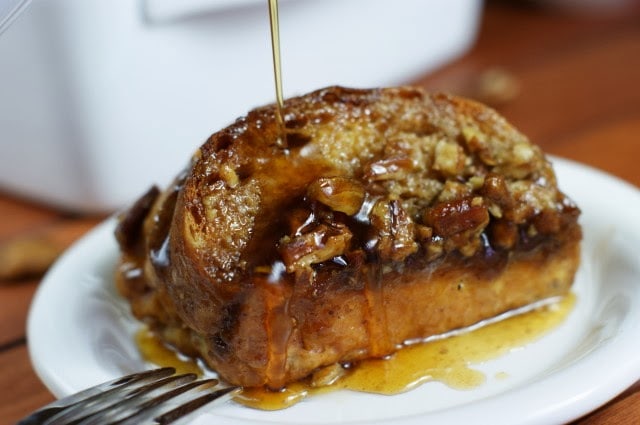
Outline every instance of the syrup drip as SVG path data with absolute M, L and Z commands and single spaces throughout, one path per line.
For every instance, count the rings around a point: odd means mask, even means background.
M 337 390 L 349 390 L 388 395 L 402 393 L 430 381 L 439 381 L 453 388 L 469 390 L 481 385 L 488 379 L 483 373 L 473 368 L 473 364 L 495 359 L 515 349 L 535 341 L 561 324 L 573 309 L 576 300 L 575 295 L 570 294 L 560 300 L 526 312 L 511 316 L 469 331 L 461 332 L 445 338 L 437 338 L 426 342 L 412 344 L 383 359 L 366 360 L 347 368 L 345 375 L 331 385 L 316 388 L 309 379 L 290 384 L 281 391 L 275 392 L 260 388 L 245 389 L 233 399 L 237 402 L 253 408 L 265 410 L 277 410 L 291 406 L 310 396 Z M 196 362 L 188 361 L 150 335 L 148 331 L 143 331 L 136 337 L 144 359 L 160 366 L 172 366 L 177 368 L 198 367 Z M 494 379 L 509 379 L 508 372 L 498 371 Z
M 203 375 L 203 370 L 195 360 L 182 355 L 176 351 L 170 348 L 165 344 L 153 333 L 147 328 L 142 328 L 135 336 L 135 340 L 138 347 L 143 358 L 155 364 L 169 366 L 175 368 L 177 374 L 193 373 L 199 376 Z

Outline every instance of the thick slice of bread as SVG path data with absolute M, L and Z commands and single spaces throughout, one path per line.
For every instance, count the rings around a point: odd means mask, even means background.
M 209 138 L 196 154 L 189 168 L 163 193 L 153 189 L 123 216 L 117 234 L 123 253 L 117 281 L 121 293 L 130 300 L 134 314 L 146 322 L 167 341 L 187 353 L 200 356 L 228 382 L 240 385 L 279 388 L 326 365 L 388 355 L 407 342 L 466 326 L 548 297 L 564 294 L 569 290 L 579 261 L 580 231 L 577 207 L 559 191 L 552 168 L 540 150 L 491 109 L 472 101 L 413 88 L 359 90 L 331 87 L 286 101 L 284 111 L 284 136 L 277 125 L 275 105 L 259 108 Z

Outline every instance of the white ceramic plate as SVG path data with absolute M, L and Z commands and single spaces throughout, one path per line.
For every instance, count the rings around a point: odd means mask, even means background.
M 473 419 L 474 423 L 507 424 L 544 424 L 565 422 L 579 417 L 605 403 L 640 378 L 640 233 L 640 193 L 637 188 L 594 169 L 564 160 L 553 159 L 561 186 L 581 207 L 584 232 L 582 263 L 575 282 L 576 306 L 564 323 L 541 339 L 497 359 L 473 366 L 486 374 L 487 382 L 474 390 L 454 390 L 434 381 L 405 394 L 386 396 L 340 391 L 312 398 L 283 411 L 263 412 L 228 403 L 194 419 L 196 423 L 238 424 L 255 423 L 303 424 L 364 423 L 411 424 L 438 423 L 456 423 Z M 113 237 L 115 221 L 110 219 L 90 233 L 71 248 L 48 273 L 34 299 L 28 325 L 30 355 L 37 373 L 55 395 L 62 396 L 123 374 L 145 368 L 133 342 L 133 334 L 139 325 L 130 317 L 126 304 L 115 294 L 112 277 L 117 256 L 117 247 Z M 506 372 L 509 378 L 495 379 L 497 372 Z

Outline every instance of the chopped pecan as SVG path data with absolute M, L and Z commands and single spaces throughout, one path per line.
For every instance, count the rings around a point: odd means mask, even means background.
M 365 191 L 363 186 L 355 180 L 343 177 L 321 177 L 309 185 L 307 193 L 311 199 L 316 200 L 332 209 L 332 210 L 342 212 L 348 215 L 354 215 L 359 211 L 365 197 Z
M 557 204 L 554 192 L 537 182 L 523 180 L 508 182 L 509 190 L 514 200 L 513 206 L 504 216 L 518 224 L 523 224 L 531 220 L 542 211 L 547 210 L 555 210 Z
M 446 140 L 440 140 L 435 147 L 435 157 L 433 167 L 434 169 L 439 171 L 446 176 L 457 176 L 461 174 L 464 169 L 466 158 L 464 151 L 459 144 L 445 141 Z
M 442 237 L 435 235 L 428 240 L 425 244 L 426 257 L 428 261 L 434 260 L 442 255 L 444 251 L 444 241 Z
M 519 233 L 517 225 L 510 221 L 504 220 L 495 220 L 490 227 L 490 236 L 491 244 L 496 247 L 506 249 L 511 249 L 518 241 L 518 235 Z
M 529 143 L 521 142 L 514 145 L 512 149 L 513 149 L 513 160 L 514 164 L 518 165 L 522 164 L 526 164 L 533 160 L 536 154 L 533 147 Z
M 560 231 L 561 221 L 560 215 L 556 210 L 545 209 L 533 218 L 533 223 L 536 228 L 540 233 L 545 234 L 554 234 Z
M 471 195 L 471 187 L 465 184 L 451 180 L 447 180 L 444 185 L 444 186 L 437 199 L 440 202 L 445 202 L 463 198 L 467 197 Z
M 427 225 L 432 226 L 436 234 L 445 237 L 454 235 L 468 230 L 486 227 L 489 221 L 489 217 L 487 208 L 479 197 L 473 198 L 464 198 L 449 202 L 442 202 L 427 210 L 425 214 L 424 220 Z
M 428 241 L 432 238 L 433 234 L 433 229 L 427 226 L 416 224 L 415 227 L 415 232 L 416 236 L 419 241 Z
M 395 157 L 382 159 L 370 164 L 367 172 L 365 173 L 364 178 L 368 181 L 378 181 L 394 179 L 402 179 L 413 167 L 413 163 L 410 158 L 404 156 L 400 157 Z
M 475 190 L 479 190 L 483 185 L 485 181 L 485 176 L 479 175 L 475 175 L 470 177 L 467 183 L 470 187 L 471 189 Z
M 401 261 L 418 250 L 418 245 L 414 239 L 414 229 L 415 225 L 411 218 L 397 200 L 387 201 L 378 201 L 374 206 L 370 215 L 372 229 L 375 233 L 368 245 L 374 249 L 382 260 Z
M 493 173 L 489 173 L 486 177 L 482 186 L 480 192 L 485 198 L 490 214 L 497 218 L 502 218 L 505 210 L 513 209 L 514 201 L 510 193 L 504 177 L 501 175 Z
M 504 208 L 512 207 L 513 200 L 509 192 L 509 189 L 503 176 L 495 173 L 489 173 L 485 178 L 480 193 L 490 200 Z
M 330 226 L 326 224 L 319 224 L 312 230 L 307 233 L 292 237 L 288 236 L 283 237 L 280 242 L 279 247 L 280 254 L 288 272 L 293 272 L 307 268 L 314 264 L 320 263 L 340 255 L 344 254 L 349 246 L 352 236 L 351 232 L 345 225 Z
M 470 152 L 475 153 L 483 163 L 490 166 L 496 165 L 497 161 L 485 134 L 475 127 L 466 127 L 462 129 L 462 135 Z

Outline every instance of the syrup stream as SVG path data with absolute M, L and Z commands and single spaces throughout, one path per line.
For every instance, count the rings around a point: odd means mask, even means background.
M 278 146 L 286 148 L 286 139 L 284 129 L 284 123 L 282 111 L 284 107 L 282 84 L 281 62 L 279 30 L 278 4 L 278 0 L 268 0 L 270 20 L 271 38 L 272 52 L 276 94 L 276 117 L 278 129 L 278 135 L 277 142 Z

